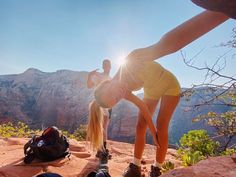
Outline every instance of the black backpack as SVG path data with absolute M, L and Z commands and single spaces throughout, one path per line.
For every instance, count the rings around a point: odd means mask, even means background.
M 68 140 L 65 136 L 61 134 L 57 127 L 53 126 L 49 127 L 44 130 L 41 136 L 34 135 L 31 140 L 30 140 L 25 144 L 24 149 L 24 155 L 25 153 L 24 162 L 27 164 L 31 163 L 35 158 L 36 158 L 42 161 L 51 161 L 70 155 L 69 150 L 69 144 Z

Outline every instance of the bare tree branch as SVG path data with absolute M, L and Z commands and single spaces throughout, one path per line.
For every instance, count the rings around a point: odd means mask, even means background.
M 206 65 L 206 67 L 202 67 L 202 68 L 191 65 L 193 64 L 188 64 L 191 63 L 187 60 L 186 59 L 183 54 L 182 49 L 181 51 L 181 55 L 185 64 L 188 66 L 197 70 L 201 70 L 199 71 L 206 70 L 207 72 L 211 72 L 216 75 L 222 78 L 231 79 L 229 80 L 236 81 L 236 78 L 220 74 L 219 71 L 223 70 L 224 68 L 219 69 L 221 70 L 215 71 L 214 68 L 211 68 Z M 223 55 L 220 57 L 224 56 L 232 50 L 230 50 Z M 219 58 L 216 63 L 214 65 L 218 62 Z

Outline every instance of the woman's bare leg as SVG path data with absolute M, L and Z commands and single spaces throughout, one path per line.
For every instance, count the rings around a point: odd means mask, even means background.
M 108 117 L 106 116 L 104 116 L 103 129 L 103 141 L 106 142 L 107 140 L 107 134 L 109 122 L 110 121 Z
M 140 113 L 139 112 L 138 118 L 138 122 L 136 128 L 136 135 L 135 142 L 134 153 L 134 157 L 138 159 L 141 159 L 143 152 L 146 141 L 146 133 L 147 125 L 144 118 L 142 117 Z M 144 102 L 147 106 L 152 116 L 155 111 L 156 107 L 158 103 L 158 100 L 144 99 L 143 100 Z
M 157 126 L 158 138 L 160 146 L 160 148 L 157 148 L 156 153 L 156 161 L 161 164 L 162 163 L 164 162 L 168 146 L 168 131 L 169 123 L 171 119 L 173 113 L 179 101 L 180 96 L 163 96 L 161 100 L 160 110 L 159 111 L 157 119 Z

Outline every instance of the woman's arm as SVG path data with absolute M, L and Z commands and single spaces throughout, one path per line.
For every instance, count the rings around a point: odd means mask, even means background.
M 154 140 L 154 142 L 159 148 L 159 145 L 157 137 L 157 132 L 156 128 L 153 123 L 152 118 L 147 106 L 146 105 L 143 101 L 136 96 L 131 93 L 132 92 L 127 92 L 125 96 L 125 99 L 131 102 L 136 105 L 139 109 L 142 115 L 142 116 L 145 120 L 150 130 Z
M 225 15 L 221 13 L 217 12 L 213 12 L 207 10 L 197 15 L 165 34 L 160 40 L 160 41 L 153 45 L 146 48 L 143 48 L 135 50 L 128 55 L 129 60 L 130 59 L 134 59 L 149 60 L 151 61 L 157 59 L 161 57 L 175 52 L 179 50 L 200 37 L 225 21 L 229 18 Z
M 98 69 L 97 69 L 95 70 L 94 70 L 90 72 L 89 72 L 87 80 L 87 88 L 89 88 L 89 89 L 94 87 L 95 85 L 95 84 L 92 79 L 92 78 L 96 73 Z

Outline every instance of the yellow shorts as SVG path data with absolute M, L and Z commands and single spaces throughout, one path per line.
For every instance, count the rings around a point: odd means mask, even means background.
M 157 100 L 161 98 L 161 97 L 165 95 L 176 96 L 180 95 L 181 91 L 180 85 L 178 81 L 174 75 L 170 72 L 168 70 L 164 70 L 160 75 L 159 77 L 155 75 L 147 76 L 148 77 L 149 77 L 145 83 L 144 81 L 144 98 L 148 99 L 152 99 Z

